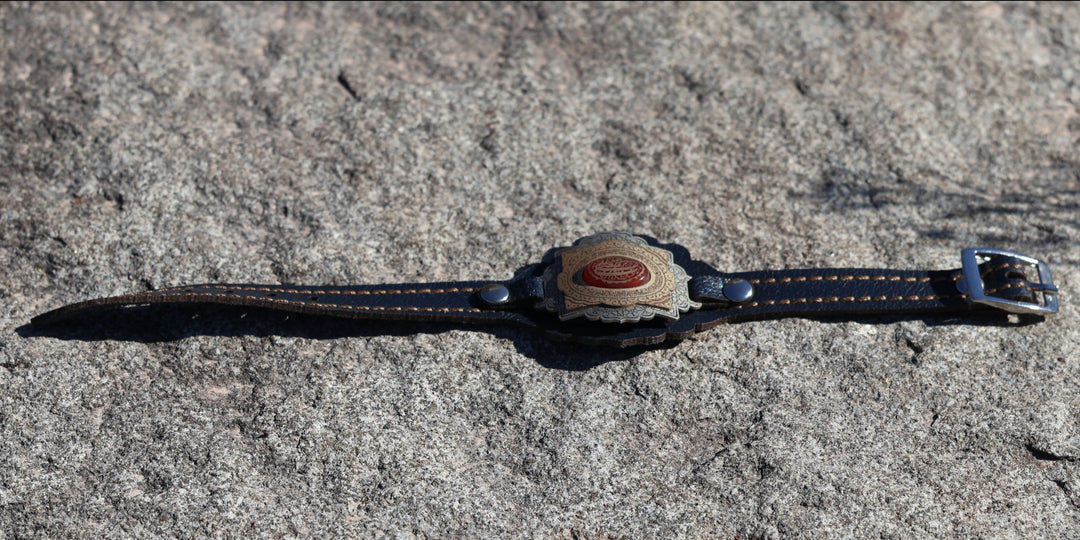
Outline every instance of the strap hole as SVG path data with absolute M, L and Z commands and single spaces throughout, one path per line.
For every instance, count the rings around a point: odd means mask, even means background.
M 276 293 L 268 293 L 267 292 L 266 297 L 276 297 Z
M 309 297 L 309 301 L 318 301 L 319 297 L 314 295 L 313 295 Z
M 230 289 L 225 291 L 224 290 L 224 294 L 235 294 L 235 291 Z

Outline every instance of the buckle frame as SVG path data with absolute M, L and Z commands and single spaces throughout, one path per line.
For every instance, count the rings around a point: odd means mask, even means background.
M 1013 313 L 1028 314 L 1046 314 L 1058 312 L 1058 288 L 1053 282 L 1051 272 L 1047 264 L 1035 258 L 1010 251 L 988 248 L 967 248 L 961 252 L 963 277 L 958 283 L 963 293 L 967 294 L 970 302 L 987 305 Z M 1007 256 L 1018 259 L 1037 270 L 1039 282 L 1026 282 L 1033 291 L 1042 292 L 1043 304 L 1024 302 L 988 295 L 984 291 L 984 284 L 979 271 L 980 257 L 993 255 Z

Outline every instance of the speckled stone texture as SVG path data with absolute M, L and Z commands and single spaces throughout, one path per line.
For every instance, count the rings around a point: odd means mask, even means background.
M 0 17 L 0 537 L 134 536 L 655 537 L 1080 537 L 1080 130 L 1080 8 L 1073 4 L 330 4 L 3 4 Z M 505 278 L 552 247 L 603 230 L 628 230 L 683 244 L 698 258 L 724 270 L 842 266 L 942 269 L 959 267 L 959 249 L 976 246 L 1016 249 L 1048 260 L 1062 289 L 1062 313 L 1043 322 L 873 319 L 835 322 L 792 319 L 723 325 L 673 347 L 619 352 L 552 344 L 523 331 L 339 321 L 228 309 L 157 311 L 137 320 L 106 315 L 46 334 L 28 327 L 31 316 L 71 301 L 195 282 L 341 284 Z

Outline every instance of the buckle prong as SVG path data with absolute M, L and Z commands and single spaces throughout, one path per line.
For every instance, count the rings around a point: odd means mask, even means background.
M 1046 284 L 1042 283 L 1028 282 L 1028 286 L 1033 289 L 1042 291 L 1051 292 L 1058 292 L 1058 287 L 1054 284 Z
M 1013 313 L 1042 314 L 1056 313 L 1058 309 L 1057 287 L 1053 282 L 1050 270 L 1046 263 L 1032 257 L 1009 251 L 987 248 L 969 248 L 962 251 L 963 276 L 962 281 L 964 291 L 972 303 L 984 304 Z M 1043 304 L 1023 302 L 986 294 L 984 286 L 979 270 L 980 259 L 987 259 L 994 255 L 1011 257 L 1022 261 L 1037 270 L 1039 282 L 1028 281 L 1026 285 L 1029 289 L 1042 292 Z

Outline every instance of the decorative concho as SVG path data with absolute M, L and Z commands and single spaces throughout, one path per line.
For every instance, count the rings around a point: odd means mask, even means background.
M 596 321 L 625 323 L 651 319 L 657 316 L 675 320 L 680 314 L 701 305 L 689 299 L 687 283 L 690 279 L 685 270 L 675 263 L 671 251 L 651 246 L 643 238 L 620 232 L 609 232 L 586 237 L 575 242 L 574 246 L 556 252 L 554 262 L 543 274 L 545 300 L 541 306 L 558 314 L 561 321 L 581 317 Z

